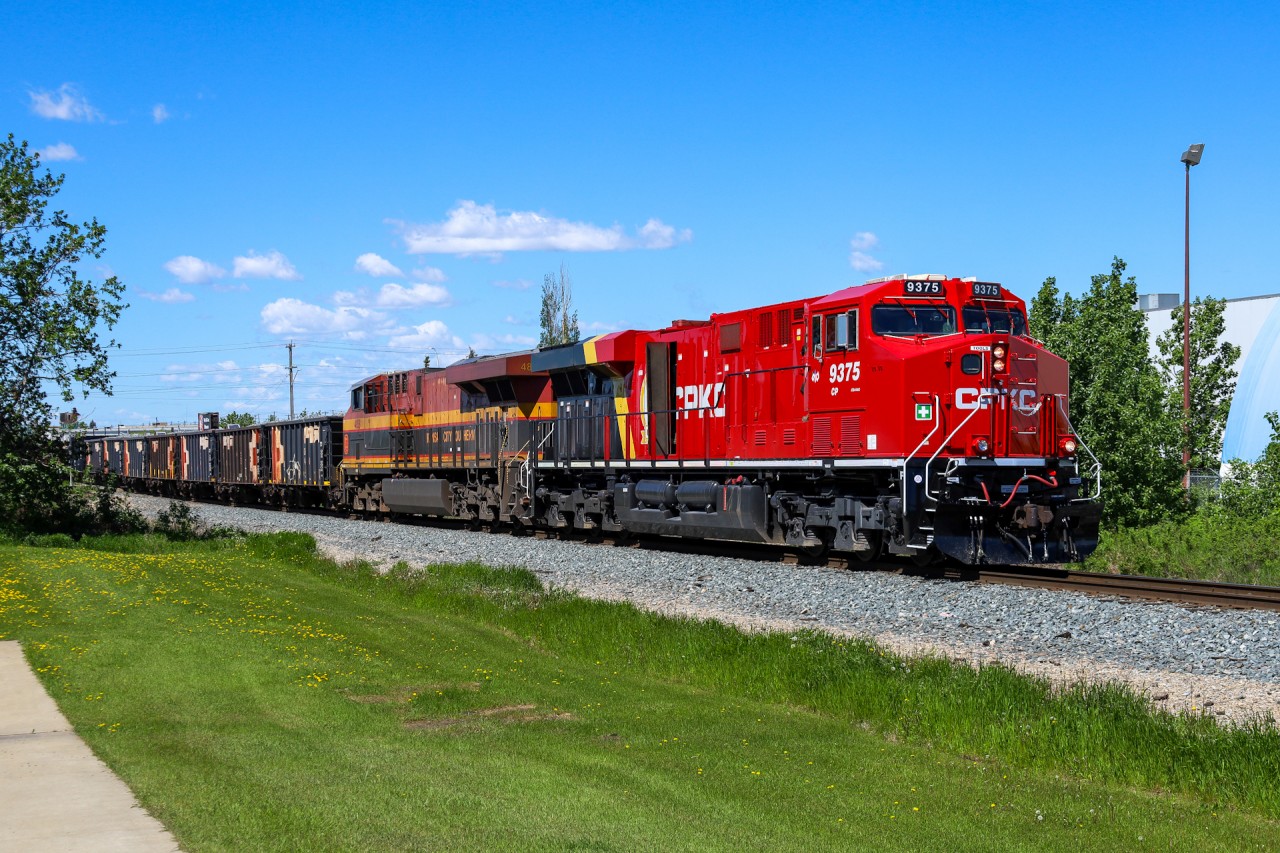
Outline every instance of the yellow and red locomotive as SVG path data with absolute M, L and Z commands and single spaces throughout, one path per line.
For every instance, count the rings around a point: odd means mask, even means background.
M 521 474 L 528 480 L 531 462 L 540 454 L 538 425 L 554 418 L 555 408 L 549 376 L 531 370 L 531 352 L 465 360 L 445 368 L 428 368 L 383 374 L 367 379 L 351 390 L 350 407 L 344 419 L 343 454 L 334 502 L 361 512 L 386 512 L 451 516 L 491 525 L 528 514 L 521 502 L 529 490 L 516 487 Z

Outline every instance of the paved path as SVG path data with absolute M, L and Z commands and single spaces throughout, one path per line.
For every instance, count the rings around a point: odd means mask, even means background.
M 180 850 L 172 835 L 135 802 L 132 792 L 93 753 L 73 729 L 31 671 L 16 641 L 0 641 L 0 852 L 49 853 L 55 851 L 125 851 L 140 853 Z

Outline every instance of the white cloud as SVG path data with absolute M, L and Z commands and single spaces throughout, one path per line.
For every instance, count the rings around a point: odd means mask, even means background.
M 164 268 L 184 284 L 199 284 L 222 278 L 226 275 L 226 271 L 217 265 L 189 255 L 176 256 L 164 264 Z
M 514 280 L 500 280 L 492 282 L 493 286 L 505 289 L 526 290 L 532 286 L 533 282 L 526 279 L 516 279 Z
M 640 247 L 647 249 L 663 249 L 670 248 L 682 242 L 688 242 L 693 238 L 691 229 L 682 229 L 678 231 L 672 226 L 667 225 L 656 218 L 650 218 L 639 231 Z
M 864 231 L 856 233 L 850 241 L 851 252 L 849 261 L 853 269 L 864 272 L 876 271 L 885 267 L 883 262 L 868 253 L 880 243 L 878 237 L 872 232 Z
M 402 271 L 389 261 L 374 253 L 366 253 L 359 256 L 356 260 L 355 266 L 356 270 L 375 277 L 403 276 Z
M 223 360 L 216 363 L 171 364 L 161 376 L 159 381 L 176 384 L 197 382 L 201 384 L 240 384 L 243 380 L 243 371 L 253 368 L 242 368 L 233 360 Z
M 421 281 L 440 283 L 447 280 L 447 276 L 441 269 L 434 267 L 427 266 L 412 270 L 410 276 L 415 279 Z
M 446 324 L 438 320 L 430 320 L 414 327 L 411 334 L 394 335 L 388 339 L 389 346 L 399 348 L 412 348 L 426 350 L 444 348 L 465 352 L 466 346 L 462 339 L 450 333 Z
M 300 280 L 302 277 L 284 255 L 275 249 L 262 256 L 251 250 L 244 256 L 237 256 L 233 263 L 233 276 L 237 278 L 271 278 L 285 280 Z
M 693 238 L 689 229 L 678 231 L 656 219 L 650 219 L 636 236 L 628 236 L 620 225 L 605 227 L 553 217 L 530 211 L 497 211 L 493 205 L 480 205 L 473 201 L 463 200 L 447 213 L 446 221 L 419 225 L 399 224 L 408 252 L 416 254 L 490 255 L 510 251 L 606 251 L 667 248 Z
M 334 304 L 340 306 L 357 306 L 365 304 L 369 301 L 369 295 L 367 289 L 362 288 L 357 291 L 336 291 L 331 298 Z
M 438 285 L 421 283 L 406 287 L 393 283 L 382 285 L 376 300 L 376 306 L 388 308 L 404 308 L 431 305 L 443 306 L 450 302 L 451 296 L 447 289 Z
M 155 123 L 158 124 L 162 123 L 170 118 L 171 114 L 163 103 L 157 103 L 152 109 L 152 116 Z
M 471 346 L 478 352 L 492 352 L 509 351 L 513 349 L 519 349 L 530 348 L 536 345 L 538 339 L 532 336 L 509 334 L 497 335 L 479 334 L 473 337 Z
M 44 90 L 29 90 L 32 112 L 44 118 L 61 120 L 90 122 L 103 120 L 104 116 L 88 102 L 75 86 L 65 82 L 55 93 Z
M 265 306 L 261 312 L 261 320 L 264 328 L 270 333 L 281 335 L 312 333 L 338 333 L 349 339 L 360 339 L 377 332 L 386 332 L 392 327 L 385 314 L 361 307 L 341 306 L 334 311 L 293 298 L 281 298 Z
M 175 287 L 166 289 L 162 294 L 142 289 L 135 291 L 138 296 L 144 299 L 164 303 L 173 304 L 190 302 L 196 299 L 194 295 Z
M 42 161 L 47 162 L 70 161 L 82 159 L 76 150 L 72 145 L 63 142 L 59 142 L 40 149 L 36 152 Z

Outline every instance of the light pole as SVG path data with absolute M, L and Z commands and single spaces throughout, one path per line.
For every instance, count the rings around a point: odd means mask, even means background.
M 1192 166 L 1199 164 L 1203 153 L 1204 144 L 1192 144 L 1182 156 L 1181 161 L 1185 166 L 1184 263 L 1184 287 L 1183 318 L 1184 322 L 1183 347 L 1184 364 L 1183 383 L 1184 425 L 1184 441 L 1183 460 L 1185 475 L 1185 488 L 1190 489 L 1190 461 L 1191 455 L 1190 436 L 1190 292 L 1189 243 L 1189 206 L 1190 170 Z

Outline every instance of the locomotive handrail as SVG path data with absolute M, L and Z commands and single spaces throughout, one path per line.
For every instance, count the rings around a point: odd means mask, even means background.
M 1076 498 L 1071 502 L 1097 501 L 1101 495 L 1101 464 L 1095 455 L 1072 425 L 1068 414 L 1064 407 L 1063 395 L 1054 395 L 1058 402 L 1058 406 L 1071 433 L 1075 437 L 1079 447 L 1083 448 L 1093 461 L 1092 475 L 1095 487 L 1093 495 L 1088 498 Z
M 941 410 L 939 404 L 939 396 L 935 394 L 933 398 L 934 403 L 932 409 L 933 413 L 934 427 L 907 457 L 903 459 L 901 481 L 902 517 L 904 524 L 904 533 L 910 534 L 905 529 L 909 515 L 907 504 L 907 468 L 910 461 L 941 427 Z M 906 547 L 920 549 L 926 549 L 928 545 L 922 546 L 913 545 L 908 542 Z
M 925 498 L 937 502 L 939 498 L 932 494 L 929 488 L 929 473 L 930 467 L 944 448 L 950 444 L 951 440 L 982 408 L 983 399 L 999 396 L 993 392 L 983 390 L 979 395 L 977 403 L 967 416 L 955 427 L 925 464 L 924 475 Z M 904 498 L 904 512 L 905 510 L 905 496 Z
M 727 395 L 728 380 L 735 378 L 748 379 L 754 374 L 759 375 L 767 375 L 787 371 L 802 371 L 802 380 L 809 367 L 805 364 L 795 364 L 752 370 L 745 370 L 723 373 L 724 384 L 715 402 L 723 404 Z M 747 439 L 747 431 L 749 427 L 745 419 L 747 411 L 747 395 L 745 388 L 739 391 L 739 397 L 743 419 L 739 426 L 741 430 L 741 439 L 744 443 Z M 768 396 L 771 404 L 771 413 L 776 421 L 777 394 L 775 385 Z M 726 453 L 728 448 L 729 431 L 733 426 L 727 416 L 725 422 Z M 712 409 L 720 407 L 713 404 Z
M 531 492 L 533 482 L 531 461 L 555 432 L 555 422 L 547 422 L 548 429 L 542 440 L 526 457 L 521 467 L 521 475 L 518 482 L 527 492 Z M 532 436 L 525 446 L 527 446 L 533 441 Z

